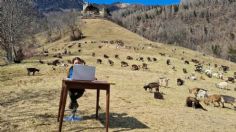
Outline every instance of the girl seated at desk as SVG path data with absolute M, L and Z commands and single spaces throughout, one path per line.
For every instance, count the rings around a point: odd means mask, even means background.
M 76 110 L 79 106 L 77 100 L 79 98 L 84 94 L 85 90 L 86 89 L 70 89 L 69 92 L 70 99 L 71 101 L 69 105 L 69 109 L 73 109 Z M 85 62 L 81 59 L 79 57 L 75 57 L 74 59 L 73 57 L 72 63 L 75 64 L 85 64 Z M 72 78 L 73 70 L 73 65 L 71 66 L 67 69 L 67 78 Z

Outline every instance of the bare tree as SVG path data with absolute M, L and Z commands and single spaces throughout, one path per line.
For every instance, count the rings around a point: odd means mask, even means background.
M 80 22 L 79 19 L 79 13 L 72 11 L 68 12 L 66 12 L 63 16 L 63 20 L 62 20 L 65 25 L 69 28 L 71 35 L 71 40 L 77 40 L 81 39 L 83 35 L 80 28 L 78 23 Z
M 82 34 L 82 33 L 79 27 L 80 27 L 79 23 L 80 23 L 79 15 L 80 15 L 78 12 L 74 11 L 69 11 L 65 12 L 55 12 L 48 14 L 46 18 L 47 27 L 47 34 L 48 40 L 49 42 L 56 41 L 56 40 L 61 38 L 65 33 L 70 32 L 71 34 L 71 38 L 75 39 L 78 38 L 79 40 Z
M 34 12 L 34 8 L 33 3 L 28 1 L 22 0 L 2 0 L 0 6 L 0 48 L 4 50 L 6 52 L 6 56 L 9 61 L 18 60 L 16 61 L 21 61 L 22 57 L 17 56 L 24 46 L 24 40 L 26 40 L 30 35 L 33 31 L 33 22 L 35 17 Z

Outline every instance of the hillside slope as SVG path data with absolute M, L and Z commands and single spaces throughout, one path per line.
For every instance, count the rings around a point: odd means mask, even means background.
M 206 56 L 201 53 L 190 50 L 180 47 L 166 45 L 149 41 L 107 20 L 95 19 L 84 19 L 82 30 L 86 37 L 83 40 L 71 42 L 66 37 L 59 41 L 52 43 L 46 44 L 38 50 L 49 49 L 49 57 L 39 56 L 26 60 L 21 64 L 13 64 L 8 66 L 0 67 L 0 85 L 1 89 L 0 94 L 0 131 L 58 131 L 58 124 L 56 120 L 61 86 L 61 81 L 65 76 L 65 67 L 59 66 L 50 66 L 46 64 L 39 64 L 38 59 L 47 62 L 56 59 L 52 57 L 55 53 L 63 52 L 66 48 L 72 55 L 64 55 L 60 61 L 66 63 L 68 59 L 78 56 L 85 60 L 87 65 L 91 65 L 96 66 L 96 77 L 100 80 L 105 80 L 116 84 L 111 86 L 110 125 L 110 131 L 145 131 L 149 132 L 164 131 L 197 131 L 225 131 L 234 132 L 236 129 L 235 124 L 236 114 L 231 105 L 226 104 L 227 108 L 221 108 L 203 105 L 208 111 L 185 107 L 185 97 L 190 96 L 188 92 L 188 88 L 199 87 L 209 90 L 209 94 L 224 94 L 236 97 L 235 84 L 230 83 L 227 90 L 217 89 L 214 84 L 223 81 L 215 78 L 208 78 L 206 75 L 194 72 L 194 66 L 190 59 L 197 59 L 202 62 L 205 61 L 204 68 L 210 63 L 212 68 L 214 64 L 230 66 L 230 71 L 224 74 L 225 78 L 232 75 L 236 70 L 236 64 L 227 61 Z M 92 90 L 87 90 L 79 102 L 79 112 L 76 114 L 83 117 L 82 122 L 63 122 L 63 131 L 105 131 L 104 126 L 105 118 L 104 114 L 105 110 L 105 93 L 101 91 L 100 107 L 100 121 L 94 119 L 96 92 Z M 160 77 L 166 77 L 170 79 L 168 88 L 161 87 L 160 90 L 163 94 L 165 100 L 157 100 L 153 98 L 153 94 L 143 89 L 144 84 L 155 81 Z M 149 69 L 145 70 L 141 69 L 137 71 L 130 70 L 132 64 L 142 65 L 142 62 L 135 59 L 140 57 L 144 57 L 144 62 L 148 64 Z M 27 76 L 26 67 L 35 67 L 41 70 L 34 76 Z M 192 73 L 195 73 L 199 80 L 191 81 L 184 78 Z M 177 77 L 185 80 L 184 86 L 177 86 L 176 81 Z M 119 40 L 124 43 L 124 47 L 119 46 L 117 43 L 111 44 L 111 40 Z M 110 60 L 114 61 L 114 66 L 110 66 L 107 59 L 103 57 L 104 54 L 108 55 Z M 127 67 L 120 67 L 120 61 L 125 61 L 130 65 Z M 157 61 L 148 62 L 146 57 L 157 58 Z M 70 114 L 68 109 L 69 99 L 67 99 L 66 116 Z M 167 58 L 171 60 L 171 65 L 167 67 L 166 62 Z M 183 58 L 190 61 L 190 65 L 184 64 Z M 102 64 L 96 64 L 98 58 L 102 59 Z M 183 73 L 182 68 L 187 68 L 188 74 Z M 134 60 L 127 60 L 126 56 L 132 56 Z M 115 54 L 118 54 L 120 59 L 114 58 Z M 164 57 L 158 53 L 166 53 Z M 218 71 L 218 68 L 213 68 L 214 71 Z M 94 51 L 95 57 L 91 56 Z M 201 75 L 205 80 L 200 79 Z M 174 65 L 176 70 L 172 70 Z M 202 126 L 197 128 L 195 126 Z
M 210 55 L 227 59 L 231 58 L 232 61 L 236 62 L 235 55 L 236 57 L 236 30 L 235 26 L 236 22 L 235 20 L 236 12 L 236 0 L 183 0 L 180 5 L 164 6 L 131 6 L 127 9 L 123 9 L 113 12 L 111 19 L 117 23 L 136 33 L 137 33 L 151 40 L 164 43 L 173 44 L 199 51 L 203 52 Z

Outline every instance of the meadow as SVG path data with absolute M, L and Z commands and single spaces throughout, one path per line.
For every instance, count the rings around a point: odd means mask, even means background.
M 0 131 L 5 132 L 13 132 L 17 131 L 26 132 L 51 132 L 58 131 L 57 113 L 62 79 L 66 77 L 66 67 L 54 66 L 55 70 L 46 64 L 41 64 L 37 61 L 41 59 L 46 62 L 56 59 L 51 55 L 61 52 L 66 48 L 73 54 L 65 55 L 62 60 L 66 62 L 76 56 L 78 56 L 85 60 L 87 65 L 96 66 L 96 77 L 100 80 L 104 80 L 116 84 L 111 86 L 110 107 L 110 126 L 109 131 L 128 131 L 141 132 L 145 131 L 150 132 L 165 131 L 169 132 L 173 131 L 212 132 L 232 132 L 236 131 L 236 112 L 231 105 L 226 104 L 227 108 L 223 108 L 203 105 L 208 111 L 186 107 L 185 104 L 186 97 L 191 96 L 188 91 L 189 88 L 200 87 L 208 90 L 210 94 L 224 94 L 236 97 L 236 84 L 229 83 L 229 90 L 217 89 L 214 84 L 223 81 L 215 78 L 208 78 L 206 75 L 194 72 L 194 68 L 194 63 L 184 64 L 182 57 L 186 60 L 197 59 L 213 66 L 215 64 L 222 65 L 226 65 L 230 67 L 230 71 L 225 74 L 225 78 L 232 75 L 236 70 L 236 64 L 225 60 L 219 59 L 197 52 L 184 48 L 171 45 L 167 45 L 150 41 L 119 26 L 109 21 L 100 19 L 84 19 L 82 28 L 85 38 L 79 41 L 70 42 L 68 35 L 58 41 L 51 43 L 43 43 L 44 39 L 44 35 L 38 35 L 38 38 L 42 43 L 41 47 L 36 50 L 48 49 L 49 53 L 49 57 L 44 57 L 36 56 L 29 59 L 25 60 L 20 64 L 11 64 L 0 67 Z M 101 92 L 100 107 L 99 116 L 100 120 L 95 120 L 96 91 L 91 90 L 86 90 L 85 94 L 79 100 L 79 110 L 76 114 L 84 118 L 79 122 L 63 122 L 63 131 L 105 131 L 105 92 Z M 156 81 L 161 77 L 166 77 L 170 79 L 168 88 L 161 87 L 159 91 L 163 93 L 164 99 L 162 100 L 154 99 L 153 93 L 144 90 L 143 86 L 148 83 Z M 145 61 L 148 65 L 148 70 L 141 69 L 137 71 L 131 71 L 131 64 L 141 65 L 143 62 L 135 60 L 137 57 L 144 57 Z M 139 50 L 118 47 L 114 44 L 105 44 L 100 41 L 122 40 L 126 46 L 130 46 L 139 48 Z M 35 76 L 28 76 L 25 68 L 34 67 L 40 69 L 39 73 L 36 72 Z M 192 73 L 195 73 L 198 78 L 195 82 L 183 78 Z M 177 77 L 185 80 L 184 86 L 177 86 L 176 81 Z M 107 59 L 103 58 L 104 54 L 108 55 L 114 62 L 114 66 L 109 65 Z M 129 63 L 130 67 L 120 67 L 120 61 L 125 61 Z M 148 62 L 146 57 L 157 58 L 156 62 Z M 69 101 L 68 97 L 65 116 L 70 114 L 68 107 Z M 97 64 L 96 61 L 99 58 L 103 60 L 103 64 Z M 171 66 L 166 65 L 167 58 L 171 60 Z M 132 56 L 134 60 L 126 60 L 126 56 Z M 188 74 L 183 73 L 182 68 L 187 68 Z M 115 54 L 119 55 L 120 59 L 114 58 Z M 162 56 L 158 53 L 165 53 L 167 56 Z M 201 80 L 199 76 L 203 76 L 206 80 Z M 176 71 L 171 68 L 175 65 Z M 91 56 L 94 51 L 95 57 Z M 212 70 L 217 71 L 218 67 Z M 96 43 L 91 43 L 91 41 L 96 41 Z M 80 42 L 81 47 L 77 47 Z M 102 45 L 102 49 L 97 47 Z M 83 50 L 78 53 L 78 49 Z M 73 45 L 70 49 L 67 47 Z M 173 52 L 174 48 L 177 51 Z M 5 62 L 1 61 L 2 65 Z M 56 51 L 53 49 L 60 49 Z

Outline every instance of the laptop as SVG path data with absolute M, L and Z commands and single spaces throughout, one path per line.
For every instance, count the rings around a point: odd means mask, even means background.
M 95 67 L 83 65 L 84 64 L 74 64 L 73 69 L 72 80 L 80 80 L 91 81 L 95 80 Z

